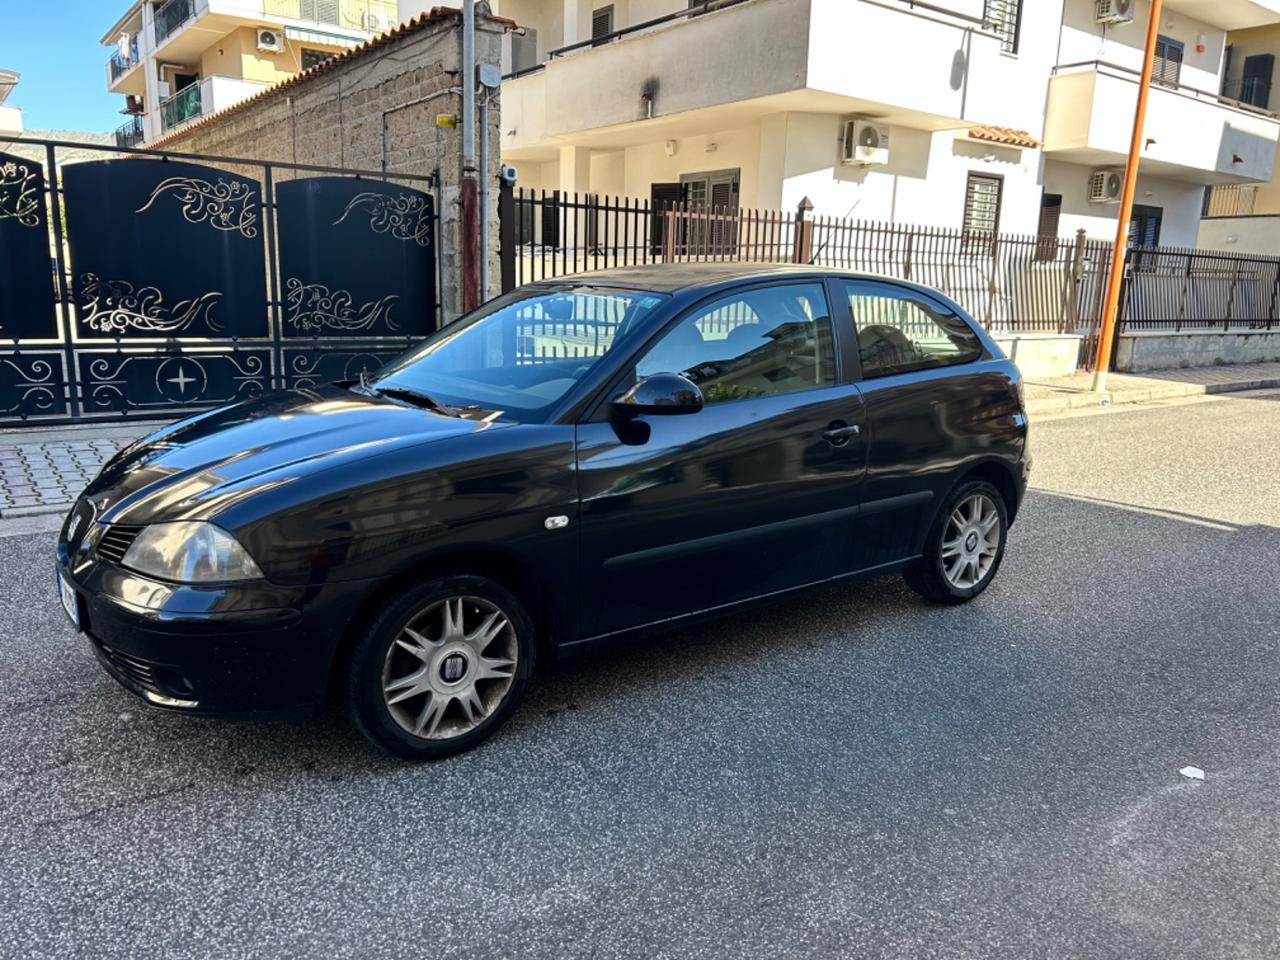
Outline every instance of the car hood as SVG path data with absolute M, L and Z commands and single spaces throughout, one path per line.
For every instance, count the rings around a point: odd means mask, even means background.
M 184 420 L 138 441 L 109 462 L 85 492 L 101 522 L 135 524 L 181 519 L 211 519 L 224 510 L 262 492 L 296 482 L 317 472 L 377 454 L 497 428 L 503 425 L 443 414 L 332 386 L 277 393 Z

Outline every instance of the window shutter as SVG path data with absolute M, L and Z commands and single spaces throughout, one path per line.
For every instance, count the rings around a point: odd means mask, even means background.
M 1183 60 L 1184 44 L 1162 36 L 1157 40 L 1153 70 L 1153 81 L 1174 86 L 1179 84 L 1181 67 Z
M 594 44 L 603 43 L 605 38 L 614 31 L 613 20 L 614 8 L 611 4 L 594 10 L 592 16 L 592 39 Z
M 1050 261 L 1056 259 L 1058 248 L 1058 238 L 1063 195 L 1044 193 L 1042 199 L 1038 231 L 1038 239 L 1035 257 L 1036 261 Z
M 964 230 L 968 233 L 995 233 L 998 228 L 1000 205 L 1002 189 L 1002 179 L 996 176 L 974 173 L 969 173 L 966 190 L 964 216 Z

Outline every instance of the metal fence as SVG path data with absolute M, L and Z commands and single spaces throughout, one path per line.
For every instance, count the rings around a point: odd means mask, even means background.
M 254 396 L 275 388 L 310 386 L 370 372 L 438 325 L 438 225 L 433 177 L 98 146 L 80 143 L 0 137 L 0 423 L 51 422 L 176 415 Z
M 1129 250 L 1120 327 L 1121 332 L 1159 331 L 1256 330 L 1280 330 L 1280 258 L 1180 248 L 1155 247 Z
M 924 283 L 952 297 L 993 332 L 1086 332 L 1097 324 L 1111 251 L 1108 242 L 1086 240 L 1083 233 L 1067 238 L 968 233 L 958 230 L 816 216 L 803 209 L 791 214 L 774 211 L 693 206 L 683 203 L 657 205 L 643 200 L 516 189 L 502 203 L 504 287 L 575 273 L 648 263 L 697 262 L 807 263 L 869 272 Z

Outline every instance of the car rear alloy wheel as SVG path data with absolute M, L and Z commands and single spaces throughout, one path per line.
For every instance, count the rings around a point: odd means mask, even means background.
M 519 655 L 514 629 L 506 614 L 492 602 L 475 596 L 453 596 L 435 603 L 407 622 L 386 652 L 381 685 L 388 710 L 400 727 L 416 737 L 447 740 L 475 729 L 499 705 L 512 686 Z
M 945 498 L 926 536 L 921 557 L 903 571 L 904 578 L 909 586 L 927 599 L 942 604 L 963 603 L 977 596 L 991 583 L 1001 563 L 1005 546 L 1008 523 L 1007 505 L 1001 493 L 987 481 L 972 480 L 961 483 Z
M 944 574 L 955 589 L 966 590 L 975 587 L 986 577 L 997 557 L 1001 539 L 1000 516 L 992 499 L 984 493 L 974 493 L 957 505 L 949 517 L 941 545 L 941 558 Z
M 478 575 L 437 578 L 405 590 L 375 614 L 359 636 L 352 653 L 348 678 L 349 707 L 355 725 L 369 738 L 391 753 L 412 759 L 433 759 L 473 747 L 494 732 L 510 715 L 525 690 L 534 665 L 536 646 L 534 625 L 518 599 L 502 586 Z

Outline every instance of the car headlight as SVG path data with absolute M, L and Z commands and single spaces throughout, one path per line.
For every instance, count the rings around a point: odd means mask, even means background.
M 122 566 L 162 579 L 186 583 L 226 582 L 261 578 L 262 574 L 256 563 L 232 535 L 211 523 L 200 521 L 182 521 L 153 524 L 144 528 L 127 550 L 121 561 Z

